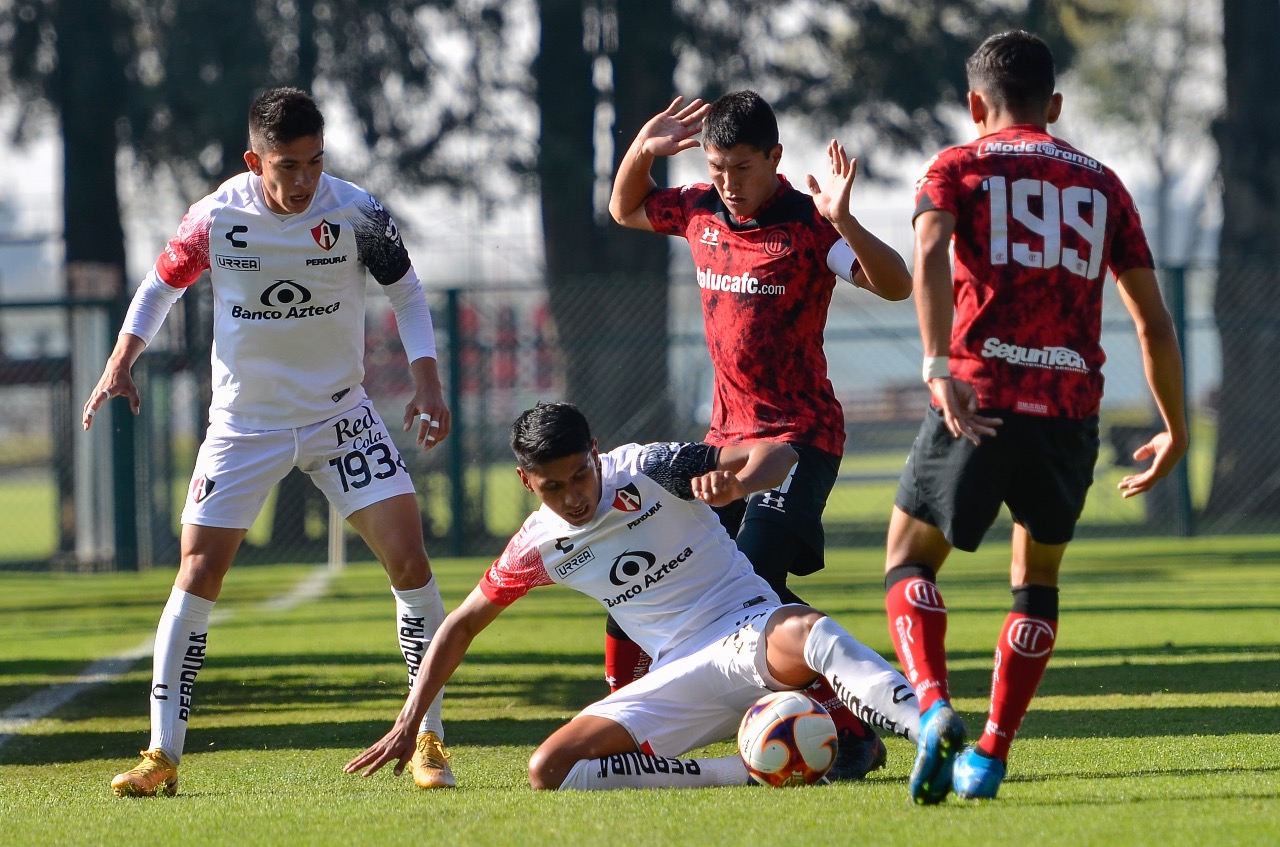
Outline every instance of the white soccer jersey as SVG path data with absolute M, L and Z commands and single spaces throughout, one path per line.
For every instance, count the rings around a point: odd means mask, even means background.
M 364 399 L 363 376 L 366 270 L 382 285 L 394 284 L 414 272 L 410 260 L 391 215 L 367 191 L 324 173 L 307 211 L 282 218 L 265 205 L 258 177 L 246 172 L 230 179 L 191 207 L 152 271 L 172 288 L 186 288 L 208 268 L 214 291 L 214 327 L 212 357 L 213 398 L 209 417 L 254 429 L 283 429 L 311 424 L 351 409 Z
M 685 643 L 719 619 L 761 601 L 780 602 L 771 588 L 755 571 L 707 505 L 693 498 L 689 480 L 715 469 L 720 451 L 703 443 L 643 444 L 630 444 L 601 455 L 601 501 L 592 523 L 578 528 L 569 524 L 544 505 L 529 517 L 479 583 L 488 599 L 507 606 L 536 586 L 560 583 L 594 598 L 607 608 L 624 631 L 660 665 L 665 657 L 702 646 L 700 639 Z

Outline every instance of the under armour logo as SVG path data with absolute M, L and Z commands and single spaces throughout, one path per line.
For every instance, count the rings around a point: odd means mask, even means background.
M 703 244 L 714 246 L 718 246 L 719 230 L 712 226 L 707 226 L 699 240 Z

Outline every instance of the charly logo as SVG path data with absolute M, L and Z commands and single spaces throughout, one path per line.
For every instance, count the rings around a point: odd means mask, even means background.
M 264 306 L 275 307 L 292 306 L 308 303 L 312 298 L 311 292 L 293 280 L 276 280 L 273 284 L 264 290 L 259 300 Z
M 320 223 L 310 230 L 314 240 L 324 250 L 329 251 L 337 244 L 340 237 L 341 227 L 339 224 L 333 224 L 323 219 Z
M 228 232 L 224 234 L 225 239 L 234 247 L 239 248 L 244 248 L 248 246 L 247 241 L 237 237 L 238 235 L 249 231 L 248 227 L 243 225 L 234 225 Z
M 906 584 L 904 593 L 907 600 L 914 607 L 928 611 L 937 611 L 945 613 L 946 609 L 935 584 L 928 580 L 916 578 L 911 580 Z
M 1019 654 L 1031 658 L 1040 658 L 1052 652 L 1055 640 L 1054 630 L 1047 621 L 1031 618 L 1022 618 L 1013 622 L 1009 628 L 1007 640 L 1010 648 Z
M 653 567 L 656 562 L 656 556 L 648 551 L 633 551 L 627 550 L 616 557 L 610 569 L 609 578 L 612 583 L 620 586 L 626 584 L 643 572 Z
M 575 546 L 569 539 L 568 537 L 557 537 L 554 544 L 555 549 L 562 553 L 567 554 L 573 550 Z

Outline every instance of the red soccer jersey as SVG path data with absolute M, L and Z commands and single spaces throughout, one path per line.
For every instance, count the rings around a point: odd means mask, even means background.
M 783 177 L 781 187 L 751 220 L 740 221 L 725 207 L 713 185 L 701 184 L 657 190 L 645 199 L 645 211 L 655 232 L 686 237 L 692 251 L 703 309 L 704 327 L 714 371 L 714 393 L 711 425 L 705 441 L 716 446 L 759 440 L 809 445 L 840 456 L 845 440 L 843 412 L 828 378 L 823 336 L 836 275 L 827 267 L 827 254 L 841 236 L 817 211 L 810 196 L 795 190 Z
M 1021 124 L 944 151 L 931 160 L 917 186 L 915 215 L 938 209 L 954 214 L 954 324 L 950 343 L 951 373 L 975 386 L 983 408 L 1082 420 L 1098 413 L 1103 389 L 1101 334 L 1102 287 L 1108 270 L 1117 276 L 1136 267 L 1153 268 L 1153 259 L 1134 202 L 1119 178 L 1108 168 L 1034 126 Z

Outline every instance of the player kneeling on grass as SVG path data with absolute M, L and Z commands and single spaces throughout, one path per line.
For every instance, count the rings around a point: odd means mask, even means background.
M 421 672 L 394 725 L 385 736 L 346 765 L 345 772 L 369 775 L 391 762 L 399 775 L 412 755 L 419 718 L 461 662 L 473 638 L 531 588 L 560 582 L 598 600 L 654 660 L 649 674 L 586 708 L 542 743 L 529 762 L 530 784 L 537 789 L 594 789 L 748 785 L 747 769 L 740 758 L 678 759 L 687 751 L 733 736 L 746 709 L 769 690 L 802 689 L 823 674 L 847 706 L 877 727 L 916 741 L 920 715 L 910 685 L 885 659 L 859 642 L 832 619 L 805 605 L 784 605 L 726 533 L 711 508 L 780 483 L 795 461 L 795 450 L 784 444 L 761 442 L 715 447 L 702 443 L 629 444 L 601 455 L 582 412 L 570 404 L 541 404 L 523 413 L 513 426 L 511 441 L 521 482 L 542 501 L 466 599 L 442 624 L 424 659 Z

